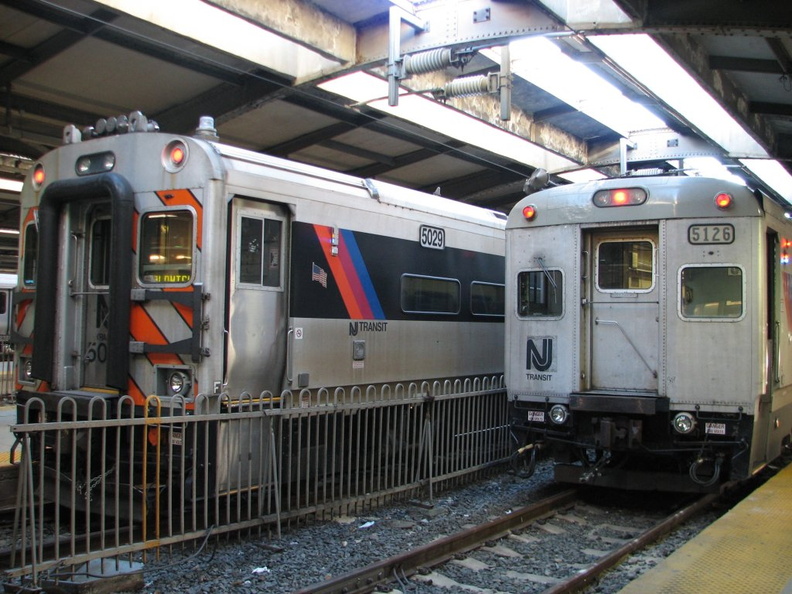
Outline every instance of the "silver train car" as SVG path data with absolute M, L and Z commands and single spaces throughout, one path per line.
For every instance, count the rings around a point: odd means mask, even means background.
M 7 343 L 12 325 L 13 292 L 17 289 L 17 275 L 8 273 L 0 273 L 0 342 Z
M 642 490 L 705 491 L 718 489 L 724 482 L 745 479 L 760 470 L 789 447 L 792 428 L 792 226 L 782 206 L 737 184 L 706 178 L 674 176 L 625 178 L 555 187 L 525 197 L 510 213 L 507 227 L 506 312 L 506 375 L 512 420 L 524 472 L 531 472 L 536 450 L 546 449 L 555 460 L 555 480 Z
M 194 138 L 164 133 L 138 112 L 84 132 L 68 126 L 63 145 L 40 158 L 24 185 L 21 196 L 21 253 L 14 334 L 17 362 L 17 400 L 21 418 L 31 398 L 43 402 L 49 418 L 64 398 L 77 403 L 80 419 L 99 395 L 111 411 L 120 398 L 127 394 L 142 411 L 153 394 L 163 406 L 183 407 L 191 414 L 199 394 L 211 414 L 243 395 L 277 400 L 284 390 L 308 395 L 342 386 L 349 395 L 357 387 L 451 379 L 501 376 L 503 367 L 504 241 L 505 215 L 436 196 L 219 144 L 210 118 L 203 118 Z

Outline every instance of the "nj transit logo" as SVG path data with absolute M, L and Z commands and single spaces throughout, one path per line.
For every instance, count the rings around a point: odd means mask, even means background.
M 539 372 L 554 371 L 556 370 L 553 354 L 553 346 L 556 338 L 552 336 L 546 336 L 544 337 L 527 337 L 526 362 L 526 370 Z

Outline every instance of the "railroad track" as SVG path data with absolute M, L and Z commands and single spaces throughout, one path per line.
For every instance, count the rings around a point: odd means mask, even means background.
M 345 594 L 368 592 L 389 583 L 395 583 L 403 590 L 406 582 L 411 579 L 423 584 L 422 592 L 433 585 L 449 588 L 462 585 L 490 587 L 498 591 L 559 593 L 576 591 L 596 581 L 601 574 L 618 564 L 626 557 L 660 538 L 719 498 L 716 494 L 703 496 L 668 515 L 650 520 L 641 512 L 629 517 L 635 510 L 619 513 L 618 524 L 614 524 L 613 511 L 583 502 L 574 488 L 562 492 L 497 519 L 457 533 L 367 566 L 299 590 L 303 594 Z M 597 559 L 587 564 L 574 561 L 554 563 L 554 571 L 526 571 L 531 550 L 540 547 L 551 547 L 564 558 L 570 543 L 559 544 L 566 539 L 576 548 Z M 585 548 L 587 541 L 596 543 L 597 549 Z M 559 525 L 576 525 L 577 530 L 567 530 Z M 603 550 L 603 544 L 611 545 L 611 549 Z M 503 582 L 513 581 L 513 589 Z M 569 575 L 559 575 L 567 569 Z M 484 579 L 483 583 L 469 583 Z M 616 536 L 605 536 L 608 531 Z M 498 583 L 492 584 L 497 575 Z

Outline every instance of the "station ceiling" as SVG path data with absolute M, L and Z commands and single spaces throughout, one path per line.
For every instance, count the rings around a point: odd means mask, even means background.
M 99 119 L 140 110 L 167 132 L 192 134 L 201 116 L 212 116 L 222 142 L 370 178 L 380 179 L 505 212 L 524 195 L 524 182 L 539 167 L 550 170 L 551 183 L 565 183 L 577 169 L 614 177 L 639 158 L 662 168 L 678 166 L 691 156 L 713 155 L 747 180 L 783 200 L 792 197 L 792 189 L 771 189 L 744 167 L 743 157 L 774 159 L 789 173 L 792 154 L 792 4 L 775 0 L 546 0 L 542 2 L 510 0 L 185 0 L 0 0 L 0 178 L 20 180 L 35 159 L 60 143 L 64 125 L 90 126 Z M 511 41 L 542 36 L 565 55 L 596 72 L 667 125 L 663 131 L 628 130 L 591 115 L 586 109 L 528 78 L 501 69 L 499 48 Z M 594 37 L 644 33 L 688 72 L 752 139 L 752 146 L 727 145 L 603 50 Z M 455 96 L 445 85 L 461 75 L 483 77 L 499 88 L 510 78 L 510 93 Z M 422 67 L 436 58 L 414 62 L 415 72 L 404 71 L 405 57 L 438 48 L 451 48 L 454 64 L 428 72 Z M 17 193 L 0 188 L 0 227 L 18 227 Z M 357 98 L 354 92 L 340 93 L 338 83 L 352 79 L 383 91 L 380 97 Z M 388 61 L 396 64 L 390 71 L 402 94 L 389 106 Z M 414 103 L 424 117 L 405 116 Z M 648 54 L 642 67 L 654 67 Z M 447 113 L 456 118 L 441 127 Z

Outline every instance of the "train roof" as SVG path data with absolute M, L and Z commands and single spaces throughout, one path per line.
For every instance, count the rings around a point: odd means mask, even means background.
M 565 185 L 543 190 L 527 196 L 517 203 L 508 216 L 507 229 L 536 227 L 552 225 L 621 222 L 644 220 L 648 221 L 675 218 L 762 216 L 762 198 L 757 196 L 748 188 L 736 183 L 714 178 L 677 176 L 617 178 L 583 183 Z M 640 204 L 611 207 L 600 207 L 594 204 L 594 194 L 601 190 L 627 189 L 640 188 L 646 192 L 646 200 Z M 719 209 L 715 203 L 715 197 L 722 193 L 731 194 L 734 203 L 727 210 Z M 524 207 L 534 205 L 536 212 L 535 218 L 529 223 L 523 215 Z
M 362 178 L 306 164 L 219 143 L 212 143 L 225 160 L 225 166 L 231 169 L 238 168 L 240 163 L 246 163 L 308 178 L 349 187 L 351 193 L 364 192 L 379 202 L 420 212 L 429 213 L 458 220 L 500 229 L 505 228 L 507 216 L 500 212 L 468 204 L 433 194 L 429 194 L 382 181 Z
M 135 156 L 136 163 L 143 163 L 142 151 L 154 155 L 150 162 L 159 164 L 161 145 L 180 139 L 196 148 L 201 147 L 197 152 L 203 153 L 202 166 L 207 168 L 204 178 L 220 179 L 229 172 L 237 171 L 254 175 L 268 175 L 289 182 L 301 183 L 319 188 L 330 185 L 346 194 L 375 199 L 381 203 L 478 225 L 499 231 L 505 229 L 506 215 L 500 212 L 468 204 L 377 180 L 365 179 L 334 171 L 221 143 L 217 138 L 198 134 L 191 136 L 172 134 L 160 131 L 155 127 L 134 132 L 108 134 L 82 139 L 81 134 L 74 126 L 68 126 L 64 132 L 64 144 L 41 157 L 39 161 L 60 174 L 72 174 L 75 160 L 87 152 L 104 150 L 116 151 L 128 142 L 140 153 Z M 143 185 L 149 189 L 162 181 L 160 167 L 153 166 Z M 23 187 L 23 202 L 26 195 L 40 195 L 39 191 L 33 191 L 29 177 Z M 199 183 L 198 177 L 182 183 Z M 148 122 L 141 113 L 141 121 Z

